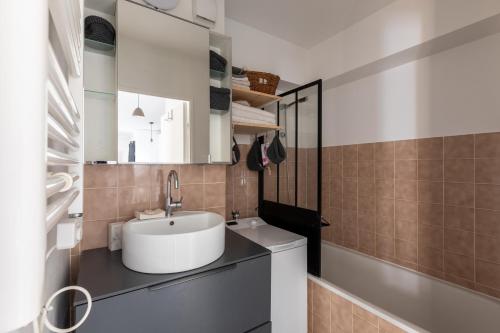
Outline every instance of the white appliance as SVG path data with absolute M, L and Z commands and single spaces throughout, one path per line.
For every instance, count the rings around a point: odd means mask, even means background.
M 269 225 L 260 218 L 254 217 L 228 222 L 228 228 L 272 251 L 271 260 L 271 317 L 273 333 L 307 333 L 307 238 L 282 229 Z

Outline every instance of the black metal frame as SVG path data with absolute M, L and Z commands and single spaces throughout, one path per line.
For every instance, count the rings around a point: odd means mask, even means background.
M 268 201 L 264 200 L 264 177 L 263 172 L 259 172 L 258 187 L 259 216 L 270 224 L 302 235 L 308 237 L 308 272 L 315 275 L 320 276 L 321 272 L 321 216 L 322 208 L 321 204 L 322 200 L 321 182 L 322 176 L 322 80 L 317 80 L 307 84 L 278 95 L 283 97 L 295 94 L 295 147 L 296 151 L 295 156 L 295 205 L 291 206 L 279 202 L 279 183 L 280 167 L 277 168 L 277 191 L 276 196 L 277 202 Z M 298 92 L 317 85 L 318 93 L 318 115 L 317 119 L 318 123 L 317 154 L 317 211 L 297 207 L 298 201 L 298 127 L 299 127 L 298 116 L 299 109 L 298 96 Z M 277 101 L 278 126 L 279 124 L 279 109 L 280 103 Z M 260 142 L 263 143 L 263 137 L 260 137 Z

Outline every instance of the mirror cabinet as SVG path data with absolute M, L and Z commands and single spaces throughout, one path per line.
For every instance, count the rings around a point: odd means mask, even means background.
M 116 162 L 121 163 L 180 164 L 230 163 L 232 129 L 231 124 L 231 110 L 219 111 L 210 108 L 210 85 L 230 88 L 231 78 L 231 38 L 214 32 L 205 27 L 128 0 L 117 0 L 115 16 L 103 17 L 115 25 L 116 35 L 115 45 L 100 45 L 86 41 L 85 68 L 85 160 L 90 163 Z M 210 72 L 210 49 L 223 54 L 227 60 L 226 71 L 221 73 Z

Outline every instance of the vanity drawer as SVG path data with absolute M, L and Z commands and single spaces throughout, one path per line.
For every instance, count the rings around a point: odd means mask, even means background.
M 86 321 L 76 332 L 81 333 L 117 332 L 126 333 L 146 332 L 151 333 L 161 332 L 184 333 L 230 333 L 247 332 L 270 321 L 271 281 L 271 260 L 270 255 L 257 258 L 195 275 L 97 301 L 93 303 L 92 311 Z M 77 320 L 83 315 L 86 305 L 76 306 L 76 316 Z

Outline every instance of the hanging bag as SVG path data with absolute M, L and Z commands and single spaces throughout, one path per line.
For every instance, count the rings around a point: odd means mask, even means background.
M 256 138 L 248 154 L 247 159 L 247 166 L 250 170 L 255 171 L 260 171 L 264 170 L 263 162 L 262 161 L 262 157 L 261 146 L 259 140 Z
M 240 155 L 241 155 L 239 147 L 233 135 L 233 140 L 234 144 L 232 148 L 232 165 L 236 165 L 240 160 Z
M 282 144 L 281 145 L 281 141 L 279 138 L 279 133 L 276 133 L 275 137 L 274 138 L 267 151 L 267 154 L 269 158 L 273 163 L 277 165 L 284 161 L 286 158 L 286 151 Z

